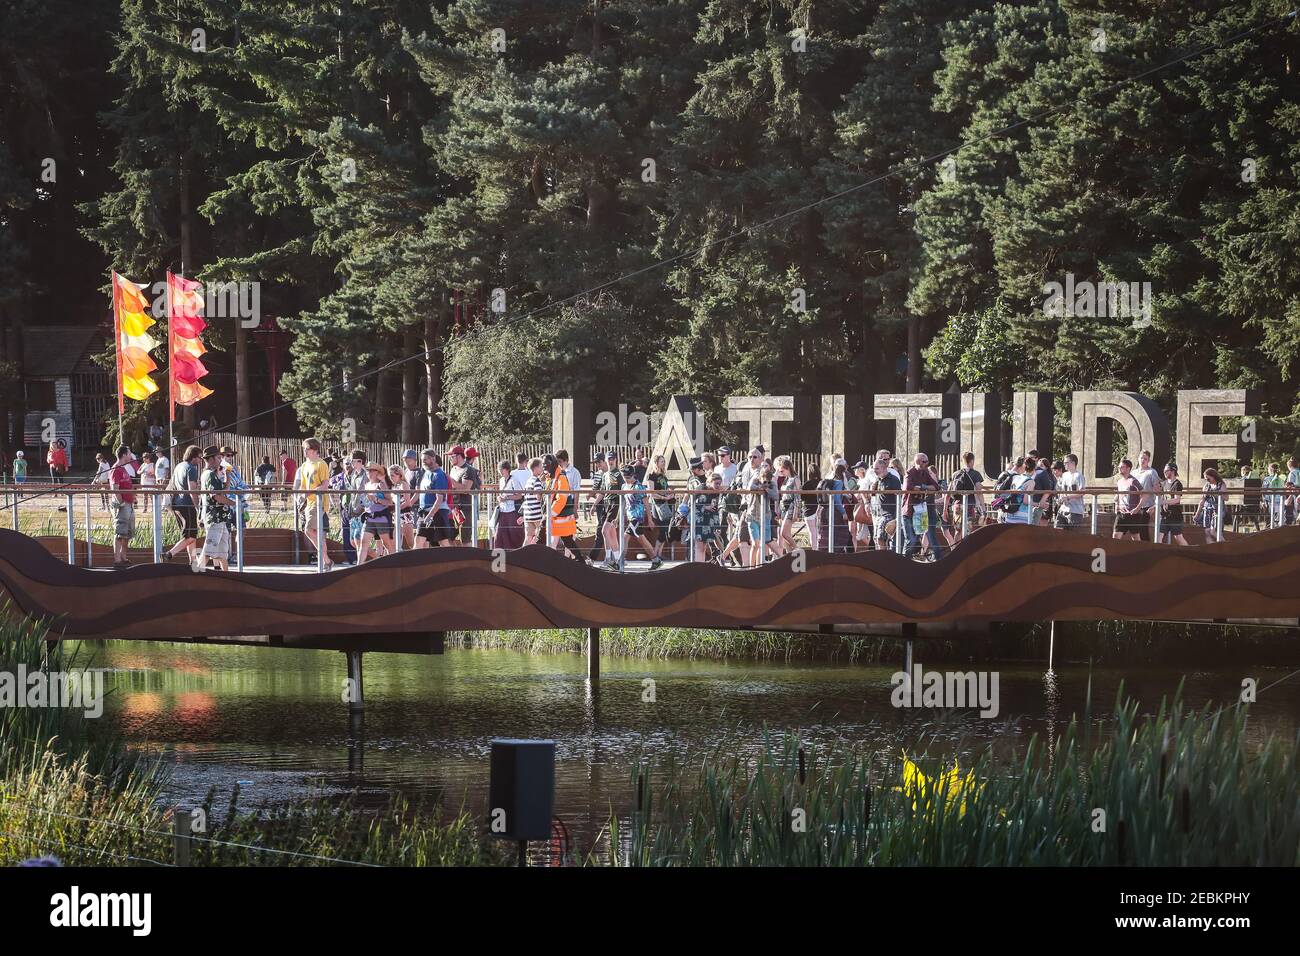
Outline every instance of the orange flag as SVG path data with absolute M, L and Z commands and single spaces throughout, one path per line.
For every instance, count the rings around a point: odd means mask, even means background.
M 115 336 L 119 414 L 125 412 L 125 399 L 144 400 L 158 391 L 158 386 L 149 375 L 159 367 L 148 353 L 160 343 L 146 331 L 156 322 L 149 314 L 150 308 L 140 286 L 113 271 L 111 275 Z

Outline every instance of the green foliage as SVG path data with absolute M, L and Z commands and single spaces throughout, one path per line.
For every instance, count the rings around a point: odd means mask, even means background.
M 766 749 L 753 761 L 728 757 L 721 745 L 698 768 L 664 767 L 665 783 L 652 785 L 647 764 L 634 773 L 633 788 L 642 794 L 640 809 L 610 818 L 609 856 L 589 862 L 643 866 L 1293 866 L 1300 862 L 1300 778 L 1295 738 L 1249 745 L 1245 709 L 1188 711 L 1176 700 L 1150 718 L 1139 717 L 1136 703 L 1118 701 L 1112 718 L 1095 728 L 1088 713 L 1071 721 L 1058 739 L 1030 741 L 1021 757 L 1003 760 L 987 749 L 969 764 L 955 769 L 951 756 L 869 754 L 850 746 L 820 751 L 791 736 L 768 740 Z
M 1300 413 L 1293 386 L 1300 364 L 1300 276 L 1293 252 L 1300 230 L 1300 23 L 1274 0 L 1205 0 L 1186 8 L 1047 0 L 1024 2 L 645 0 L 519 4 L 500 0 L 285 2 L 268 7 L 245 0 L 122 0 L 120 29 L 98 18 L 77 38 L 59 24 L 68 2 L 25 3 L 13 38 L 0 40 L 6 128 L 19 133 L 0 147 L 0 213 L 21 227 L 0 232 L 0 301 L 32 302 L 26 271 L 46 221 L 32 171 L 48 149 L 85 159 L 89 143 L 50 136 L 44 116 L 58 116 L 83 73 L 51 50 L 64 42 L 94 49 L 90 70 L 111 65 L 113 103 L 97 133 L 116 181 L 83 207 L 85 231 L 120 269 L 137 276 L 180 262 L 182 192 L 193 215 L 189 270 L 204 278 L 261 280 L 263 311 L 294 333 L 292 365 L 279 388 L 311 429 L 352 417 L 364 437 L 418 439 L 427 430 L 479 437 L 542 434 L 550 397 L 583 394 L 603 409 L 693 392 L 712 410 L 726 393 L 1041 388 L 1136 388 L 1170 405 L 1176 389 L 1212 385 L 1258 389 L 1267 419 L 1260 436 L 1271 458 L 1294 449 Z M 1044 285 L 1069 273 L 1081 281 L 1151 282 L 1151 322 L 1044 315 Z M 204 24 L 207 50 L 190 48 L 192 25 Z M 505 293 L 504 312 L 487 307 L 495 289 Z M 213 342 L 229 347 L 231 330 L 216 328 Z
M 33 856 L 53 855 L 69 866 L 172 865 L 174 809 L 161 805 L 166 775 L 163 764 L 143 762 L 129 754 L 118 739 L 103 736 L 81 708 L 51 707 L 0 707 L 0 866 L 9 866 Z M 501 845 L 481 838 L 479 825 L 464 811 L 447 817 L 437 808 L 415 807 L 396 797 L 378 812 L 367 811 L 346 800 L 309 799 L 273 806 L 241 807 L 237 786 L 224 807 L 215 807 L 213 791 L 199 808 L 208 827 L 193 837 L 191 866 L 265 866 L 361 864 L 415 866 L 459 866 L 508 863 Z M 21 663 L 31 674 L 45 667 L 53 671 L 82 670 L 86 665 L 63 653 L 61 643 L 47 649 L 44 641 L 51 624 L 20 617 L 7 605 L 0 609 L 0 672 L 15 673 Z

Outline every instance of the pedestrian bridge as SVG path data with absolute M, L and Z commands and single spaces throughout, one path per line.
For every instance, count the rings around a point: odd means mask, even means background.
M 141 564 L 119 572 L 76 567 L 52 554 L 50 546 L 21 533 L 0 529 L 0 588 L 7 613 L 50 619 L 50 638 L 182 640 L 252 635 L 280 637 L 383 635 L 399 646 L 408 634 L 413 649 L 431 635 L 453 630 L 640 627 L 833 629 L 837 625 L 1020 622 L 1059 620 L 1268 620 L 1295 626 L 1300 620 L 1300 526 L 1282 527 L 1194 547 L 1154 544 L 1023 525 L 996 525 L 975 530 L 942 561 L 922 564 L 883 550 L 839 555 L 804 550 L 750 570 L 731 570 L 709 563 L 684 563 L 655 572 L 631 575 L 597 569 L 539 545 L 505 553 L 466 547 L 403 551 L 324 575 L 267 570 L 195 573 L 183 564 Z

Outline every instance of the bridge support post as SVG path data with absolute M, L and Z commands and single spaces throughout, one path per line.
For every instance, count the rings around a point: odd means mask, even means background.
M 904 664 L 904 671 L 910 680 L 913 667 L 913 641 L 917 632 L 917 624 L 908 622 L 902 624 L 902 635 L 905 641 Z
M 358 650 L 350 650 L 345 652 L 347 663 L 347 676 L 349 683 L 349 691 L 348 706 L 350 714 L 358 714 L 363 712 L 365 707 L 364 697 L 362 661 L 362 652 Z
M 1049 652 L 1048 671 L 1053 672 L 1054 652 L 1055 630 L 1055 620 L 1050 621 L 1049 642 Z
M 597 687 L 600 676 L 600 627 L 588 628 L 588 633 L 586 645 L 587 665 L 587 678 L 591 683 L 593 690 Z

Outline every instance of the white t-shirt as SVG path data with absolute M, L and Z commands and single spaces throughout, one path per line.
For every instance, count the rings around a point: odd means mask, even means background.
M 1066 470 L 1057 483 L 1057 490 L 1061 492 L 1079 492 L 1086 486 L 1081 473 L 1077 471 L 1073 472 Z M 1059 510 L 1067 514 L 1082 516 L 1084 509 L 1083 498 L 1075 498 L 1063 495 L 1059 499 Z
M 571 489 L 576 490 L 580 489 L 582 485 L 582 480 L 580 472 L 578 468 L 571 464 L 565 468 L 565 473 Z
M 734 461 L 728 465 L 718 465 L 713 469 L 713 473 L 722 476 L 723 488 L 729 488 L 736 475 L 739 466 Z
M 526 485 L 522 485 L 517 482 L 518 471 L 512 471 L 501 485 L 500 490 L 504 492 L 517 491 L 523 491 Z M 497 497 L 501 513 L 512 513 L 516 511 L 518 502 L 509 498 L 504 494 Z
M 171 465 L 169 460 L 165 455 L 161 455 L 156 459 L 155 466 L 155 471 L 156 481 L 158 485 L 166 486 L 171 472 Z
M 1154 506 L 1155 500 L 1154 494 L 1146 493 L 1161 490 L 1161 482 L 1159 474 L 1152 468 L 1138 468 L 1131 471 L 1131 476 L 1139 482 L 1144 493 L 1141 498 L 1139 508 L 1149 508 Z

